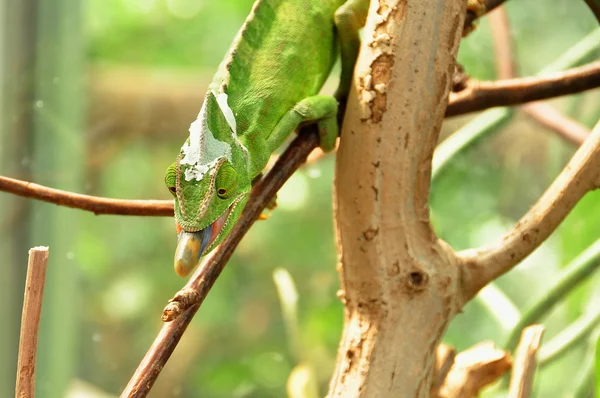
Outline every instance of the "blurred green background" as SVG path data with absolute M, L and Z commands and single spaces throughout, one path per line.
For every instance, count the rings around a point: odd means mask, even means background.
M 0 73 L 2 85 L 0 100 L 0 174 L 87 194 L 120 198 L 171 199 L 163 183 L 163 171 L 174 159 L 201 104 L 205 88 L 252 5 L 252 0 L 0 0 Z M 0 397 L 13 397 L 19 324 L 28 247 L 50 245 L 50 258 L 41 327 L 37 380 L 38 397 L 99 397 L 118 396 L 161 327 L 160 315 L 165 302 L 185 283 L 171 269 L 176 236 L 172 218 L 100 216 L 1 194 L 0 199 L 0 371 Z M 339 288 L 331 209 L 331 192 L 334 158 L 330 156 L 295 173 L 279 194 L 279 206 L 268 221 L 257 223 L 243 241 L 184 336 L 151 393 L 152 397 L 284 397 L 287 378 L 297 363 L 292 355 L 272 274 L 276 268 L 288 269 L 298 288 L 298 319 L 305 360 L 313 367 L 322 397 L 327 390 L 342 326 L 343 308 L 335 294 Z M 516 222 L 556 176 L 577 148 L 518 112 L 497 131 L 459 156 L 437 177 L 432 189 L 432 215 L 438 234 L 458 250 L 493 240 Z M 498 303 L 496 317 L 479 301 L 470 303 L 452 324 L 444 340 L 462 350 L 484 339 L 503 345 L 522 308 L 544 292 L 566 264 L 600 236 L 600 191 L 587 195 L 556 233 L 521 266 L 496 283 L 511 301 Z M 536 73 L 598 26 L 583 1 L 565 0 L 507 2 L 519 71 L 524 75 Z M 542 369 L 536 379 L 537 397 L 571 397 L 589 345 L 581 344 L 560 360 Z M 589 309 L 598 308 L 599 280 L 597 274 L 577 289 L 547 319 L 546 342 Z M 484 20 L 476 31 L 462 43 L 459 60 L 470 75 L 480 79 L 495 79 L 495 66 L 488 22 Z M 591 128 L 600 116 L 598 90 L 550 102 L 565 113 Z M 469 121 L 474 115 L 449 119 L 444 126 L 444 137 Z M 597 59 L 600 51 L 594 51 L 587 59 Z

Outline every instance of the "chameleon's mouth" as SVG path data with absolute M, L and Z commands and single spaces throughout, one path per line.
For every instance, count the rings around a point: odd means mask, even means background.
M 174 265 L 175 272 L 180 276 L 184 277 L 190 274 L 192 270 L 196 267 L 206 248 L 210 247 L 219 235 L 233 207 L 231 205 L 224 213 L 211 224 L 199 231 L 189 232 L 183 230 L 179 233 L 177 247 L 175 252 Z

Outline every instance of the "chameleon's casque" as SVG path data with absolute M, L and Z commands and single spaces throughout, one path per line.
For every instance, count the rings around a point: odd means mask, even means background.
M 176 160 L 166 171 L 165 183 L 175 198 L 175 220 L 179 235 L 175 258 L 175 271 L 182 276 L 188 275 L 197 264 L 201 256 L 223 241 L 239 217 L 249 197 L 253 179 L 262 172 L 270 156 L 301 123 L 315 121 L 319 129 L 322 149 L 330 150 L 334 147 L 338 129 L 336 117 L 338 105 L 336 98 L 319 93 L 341 49 L 342 58 L 342 76 L 336 97 L 344 97 L 347 92 L 359 43 L 358 30 L 366 16 L 368 0 L 258 0 L 234 41 L 219 69 L 206 95 L 198 117 L 190 126 L 189 135 Z

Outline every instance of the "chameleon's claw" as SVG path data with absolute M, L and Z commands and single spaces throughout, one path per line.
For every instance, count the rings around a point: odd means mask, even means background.
M 271 215 L 270 213 L 261 213 L 259 217 L 258 218 L 259 221 L 263 221 L 269 219 Z

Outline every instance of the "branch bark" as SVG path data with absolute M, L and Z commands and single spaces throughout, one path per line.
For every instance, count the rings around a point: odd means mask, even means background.
M 594 128 L 590 135 L 561 173 L 537 202 L 519 221 L 513 228 L 496 242 L 483 248 L 463 250 L 457 254 L 463 265 L 462 288 L 464 302 L 468 301 L 485 285 L 511 269 L 540 245 L 558 226 L 582 197 L 591 190 L 597 188 L 600 171 L 600 121 Z
M 463 25 L 465 1 L 448 1 L 380 1 L 372 2 L 346 114 L 337 158 L 334 202 L 342 293 L 341 298 L 345 306 L 344 332 L 338 350 L 336 366 L 328 397 L 429 396 L 436 347 L 450 319 L 456 312 L 457 272 L 451 250 L 435 236 L 430 224 L 428 203 L 432 156 L 446 109 L 448 92 L 455 66 L 455 59 Z

